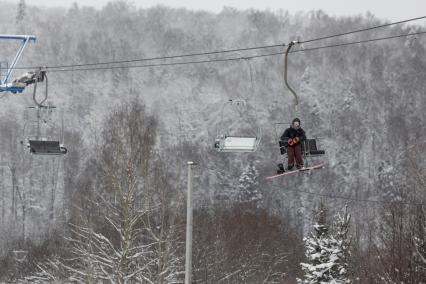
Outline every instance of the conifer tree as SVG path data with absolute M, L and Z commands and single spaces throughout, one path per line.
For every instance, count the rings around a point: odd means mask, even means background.
M 333 275 L 337 282 L 338 283 L 351 283 L 351 280 L 349 278 L 349 272 L 350 252 L 351 238 L 349 235 L 349 227 L 351 216 L 347 210 L 347 205 L 342 212 L 338 213 L 335 219 L 334 228 L 334 237 L 335 255 L 338 259 L 337 264 L 337 275 Z
M 314 226 L 314 230 L 309 237 L 304 238 L 306 250 L 305 254 L 307 259 L 307 263 L 302 263 L 302 268 L 305 274 L 304 280 L 298 279 L 298 284 L 318 284 L 323 283 L 348 284 L 352 282 L 347 276 L 348 272 L 349 250 L 350 242 L 348 234 L 348 229 L 350 217 L 345 207 L 343 215 L 338 215 L 333 227 L 331 228 L 327 222 L 327 210 L 322 202 L 315 214 L 316 222 Z M 334 228 L 333 232 L 329 230 Z
M 239 179 L 238 194 L 237 199 L 239 202 L 250 203 L 255 203 L 262 199 L 262 195 L 259 189 L 259 184 L 258 179 L 259 173 L 254 164 L 248 164 L 245 168 Z
M 421 267 L 425 268 L 426 270 L 426 222 L 422 222 L 419 226 L 418 231 L 415 235 L 414 238 L 414 243 L 416 251 L 417 256 L 420 261 Z

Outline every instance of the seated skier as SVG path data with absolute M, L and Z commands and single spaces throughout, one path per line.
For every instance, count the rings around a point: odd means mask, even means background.
M 292 122 L 291 126 L 285 130 L 281 137 L 281 141 L 285 143 L 287 149 L 288 159 L 288 165 L 287 170 L 293 170 L 295 161 L 296 161 L 296 168 L 299 169 L 303 168 L 304 164 L 302 156 L 302 151 L 301 142 L 306 140 L 305 131 L 300 127 L 301 123 L 299 118 L 295 118 Z

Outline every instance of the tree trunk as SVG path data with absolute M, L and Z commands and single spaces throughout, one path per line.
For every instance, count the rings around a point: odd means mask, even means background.
M 4 170 L 2 166 L 1 169 L 1 189 L 2 193 L 1 197 L 2 201 L 2 218 L 1 222 L 3 228 L 4 225 L 5 213 L 5 191 L 3 187 L 4 175 Z
M 11 167 L 10 170 L 11 170 L 12 178 L 12 193 L 11 191 L 12 196 L 11 197 L 12 201 L 11 208 L 11 212 L 12 216 L 14 216 L 13 229 L 15 228 L 16 215 L 16 169 L 15 167 Z
M 22 209 L 22 239 L 25 244 L 26 232 L 26 201 L 25 182 L 25 176 L 23 176 L 22 185 L 21 199 Z
M 52 223 L 54 219 L 54 207 L 56 195 L 57 184 L 57 180 L 59 169 L 58 170 L 59 164 L 55 167 L 55 162 L 53 159 L 52 164 L 52 168 L 51 187 L 51 194 L 50 211 L 49 218 Z

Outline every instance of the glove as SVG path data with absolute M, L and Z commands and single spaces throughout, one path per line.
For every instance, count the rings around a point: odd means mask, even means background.
M 298 143 L 298 138 L 296 137 L 297 138 L 290 139 L 289 144 L 291 146 L 292 146 Z

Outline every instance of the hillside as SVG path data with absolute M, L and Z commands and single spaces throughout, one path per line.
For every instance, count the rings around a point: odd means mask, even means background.
M 408 37 L 340 47 L 310 50 L 316 47 L 409 33 L 426 29 L 415 25 L 397 25 L 389 27 L 295 46 L 296 52 L 289 55 L 289 81 L 300 96 L 299 116 L 309 137 L 318 137 L 321 147 L 326 150 L 326 169 L 308 174 L 293 175 L 270 183 L 264 178 L 274 173 L 280 158 L 277 140 L 285 126 L 276 122 L 289 123 L 294 118 L 293 99 L 283 82 L 284 55 L 259 57 L 249 60 L 253 70 L 253 91 L 247 60 L 153 67 L 136 67 L 152 63 L 166 63 L 189 61 L 184 58 L 102 65 L 102 70 L 48 70 L 50 101 L 63 111 L 64 130 L 69 153 L 65 158 L 32 157 L 21 148 L 26 108 L 32 104 L 32 87 L 22 94 L 2 96 L 0 114 L 2 178 L 2 206 L 1 257 L 8 259 L 11 244 L 17 248 L 43 244 L 53 232 L 69 233 L 66 223 L 73 219 L 77 196 L 97 194 L 103 185 L 98 173 L 107 142 L 115 140 L 104 130 L 113 124 L 107 121 L 123 105 L 141 102 L 157 121 L 153 148 L 171 191 L 170 202 L 183 210 L 186 185 L 186 161 L 193 160 L 198 162 L 195 179 L 195 205 L 200 211 L 210 208 L 231 208 L 239 203 L 240 178 L 248 164 L 257 167 L 258 189 L 263 197 L 257 206 L 285 225 L 291 227 L 299 238 L 309 232 L 312 222 L 312 211 L 320 201 L 326 204 L 332 215 L 347 203 L 353 216 L 353 233 L 357 250 L 354 254 L 359 266 L 364 256 L 371 262 L 373 246 L 382 247 L 371 239 L 385 242 L 388 236 L 384 221 L 395 208 L 401 209 L 401 223 L 411 223 L 416 207 L 424 213 L 424 207 L 403 206 L 391 202 L 426 203 L 426 193 L 424 183 L 426 127 L 426 36 Z M 160 7 L 139 10 L 124 2 L 115 1 L 100 10 L 75 6 L 69 9 L 43 9 L 27 6 L 25 19 L 17 23 L 14 5 L 3 3 L 0 12 L 0 29 L 1 33 L 34 34 L 38 40 L 27 47 L 20 66 L 62 66 L 168 56 L 229 49 L 282 44 L 298 39 L 306 40 L 384 24 L 372 15 L 336 18 L 319 11 L 292 15 L 285 12 L 243 11 L 226 8 L 218 14 Z M 262 130 L 262 140 L 258 152 L 251 154 L 217 153 L 213 148 L 214 136 L 228 126 L 235 130 L 248 131 L 258 124 Z M 229 99 L 246 98 L 250 106 L 244 113 L 222 113 L 222 107 Z M 285 51 L 283 46 L 264 50 L 239 51 L 225 56 L 243 57 Z M 15 45 L 1 42 L 0 61 L 8 61 Z M 367 280 L 370 271 L 359 269 L 356 276 Z M 221 55 L 211 55 L 190 58 L 194 60 L 216 59 Z M 389 266 L 383 264 L 379 272 L 387 273 Z M 411 227 L 400 233 L 409 238 Z M 107 69 L 113 66 L 134 66 L 130 68 Z M 4 278 L 10 272 L 0 271 Z

